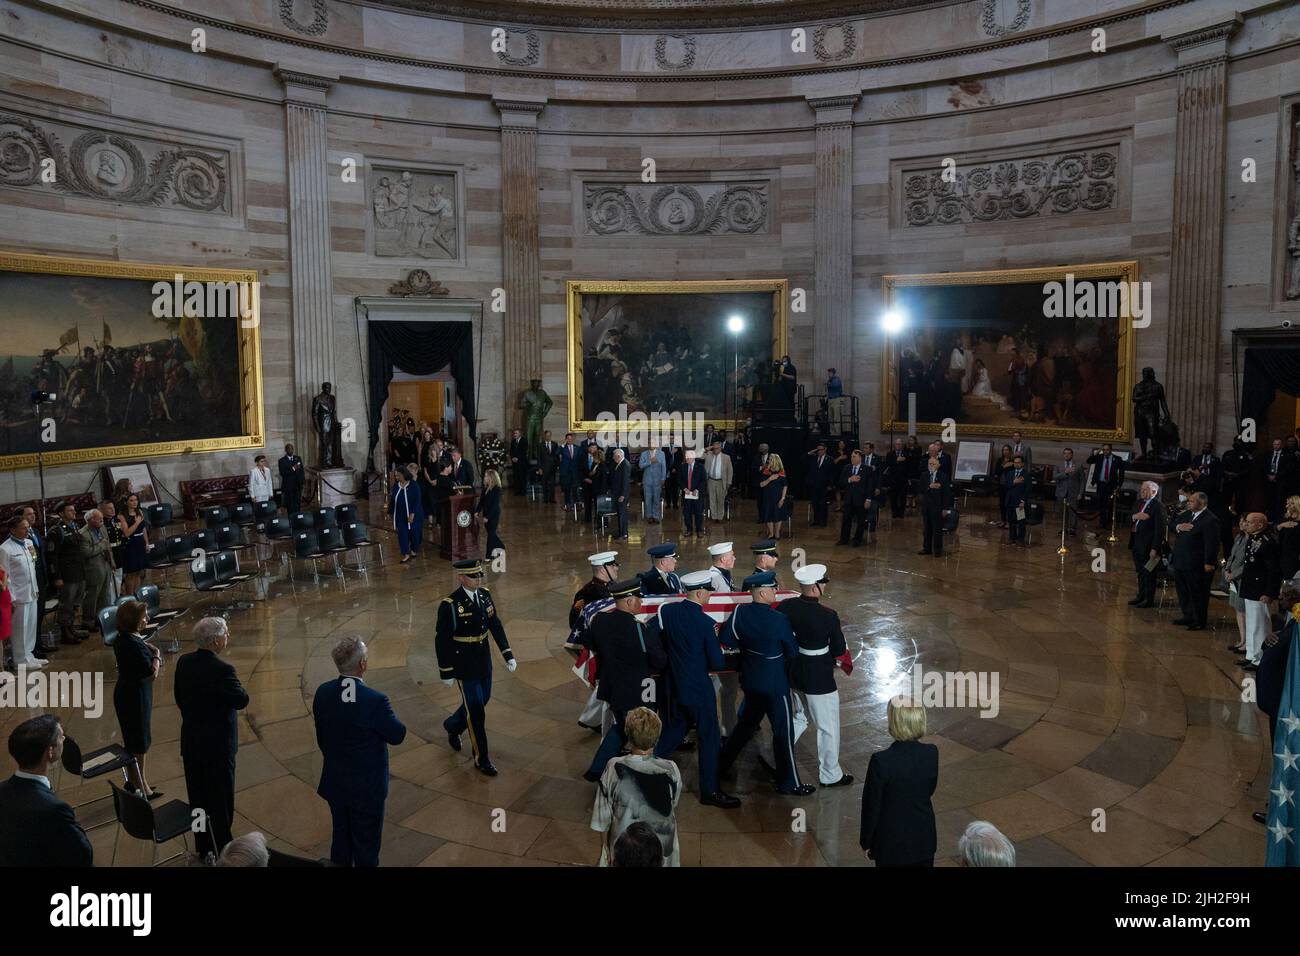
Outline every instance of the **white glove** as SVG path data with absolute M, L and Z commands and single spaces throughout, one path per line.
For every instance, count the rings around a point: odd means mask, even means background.
M 517 660 L 513 657 L 507 661 L 506 664 L 508 671 L 513 672 L 517 669 Z
M 453 686 L 455 682 L 454 679 L 444 678 L 440 680 L 444 685 L 449 686 Z

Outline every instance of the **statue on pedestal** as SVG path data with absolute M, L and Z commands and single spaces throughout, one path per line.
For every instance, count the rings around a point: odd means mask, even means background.
M 1134 386 L 1133 395 L 1135 430 L 1141 451 L 1140 460 L 1152 461 L 1171 460 L 1176 456 L 1179 445 L 1179 435 L 1177 425 L 1172 421 L 1163 387 L 1156 379 L 1154 369 L 1146 366 L 1142 371 L 1142 379 Z
M 318 442 L 318 468 L 323 469 L 341 468 L 344 464 L 341 452 L 341 430 L 336 409 L 336 397 L 332 394 L 330 382 L 324 382 L 321 387 L 321 392 L 314 397 L 311 408 L 311 416 Z
M 545 417 L 553 405 L 552 398 L 541 388 L 541 378 L 533 378 L 529 389 L 525 390 L 521 396 L 518 407 L 523 409 L 524 429 L 528 444 L 529 459 L 536 461 L 540 452 Z

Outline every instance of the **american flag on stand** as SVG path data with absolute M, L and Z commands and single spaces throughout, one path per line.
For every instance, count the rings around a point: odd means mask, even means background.
M 752 603 L 752 596 L 747 592 L 714 592 L 703 607 L 707 615 L 719 626 L 725 622 L 737 605 Z M 580 649 L 577 661 L 572 669 L 574 674 L 588 687 L 594 686 L 597 677 L 598 667 L 595 654 L 590 648 L 585 646 Z M 687 599 L 683 595 L 659 595 L 642 597 L 642 610 L 636 617 L 643 624 L 649 623 L 657 614 L 662 605 Z M 776 592 L 777 602 L 798 596 L 799 592 L 782 588 Z M 846 674 L 851 672 L 852 664 L 847 653 L 844 657 L 837 660 L 844 669 Z M 595 602 L 590 610 L 599 614 L 607 605 L 602 602 Z M 590 620 L 584 609 L 584 626 L 589 626 Z
M 1266 818 L 1268 832 L 1266 866 L 1300 867 L 1300 764 L 1300 687 L 1300 635 L 1292 638 L 1283 691 L 1278 712 L 1276 736 L 1272 742 L 1273 769 L 1270 786 L 1270 798 Z

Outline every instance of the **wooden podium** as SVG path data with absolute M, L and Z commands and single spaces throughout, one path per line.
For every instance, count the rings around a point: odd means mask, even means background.
M 471 491 L 455 493 L 441 504 L 438 518 L 441 535 L 439 553 L 442 558 L 452 561 L 458 561 L 478 557 L 479 525 L 475 512 L 478 496 Z

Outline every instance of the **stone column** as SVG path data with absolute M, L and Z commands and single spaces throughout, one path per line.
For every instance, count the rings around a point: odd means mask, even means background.
M 542 376 L 539 245 L 539 191 L 537 175 L 537 120 L 546 103 L 544 98 L 513 96 L 493 98 L 501 115 L 502 161 L 503 274 L 505 294 L 503 383 L 505 420 L 500 423 L 504 434 L 517 423 L 522 426 L 517 409 L 520 394 L 529 387 L 530 378 Z
M 301 73 L 277 65 L 275 74 L 284 87 L 289 204 L 291 303 L 295 433 L 304 463 L 313 468 L 318 461 L 315 441 L 304 440 L 314 434 L 310 413 L 311 400 L 325 381 L 335 382 L 335 346 L 333 332 L 331 248 L 329 221 L 326 96 L 335 77 Z M 354 415 L 363 405 L 363 396 L 340 396 L 339 415 Z
M 1173 194 L 1173 219 L 1165 377 L 1171 416 L 1180 428 L 1182 446 L 1194 448 L 1215 438 L 1216 396 L 1222 294 L 1221 277 L 1223 211 L 1225 187 L 1225 131 L 1227 43 L 1241 21 L 1240 17 L 1161 37 L 1178 52 L 1178 77 Z M 1130 386 L 1139 372 L 1132 369 Z
M 852 392 L 853 350 L 853 291 L 852 112 L 861 95 L 853 94 L 807 99 L 815 114 L 814 273 L 813 320 L 813 369 L 804 375 L 809 393 L 818 391 L 828 368 L 835 366 L 848 394 Z

